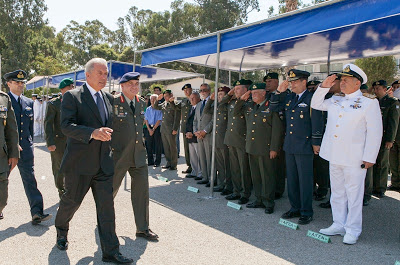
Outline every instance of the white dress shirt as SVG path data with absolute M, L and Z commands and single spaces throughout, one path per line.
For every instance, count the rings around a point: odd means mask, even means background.
M 95 103 L 97 104 L 97 98 L 95 94 L 97 93 L 97 91 L 91 87 L 87 82 L 86 85 L 93 98 Z M 101 98 L 102 98 L 103 102 L 103 104 L 105 112 L 107 118 L 108 120 L 108 112 L 107 108 L 105 104 L 105 101 L 101 92 L 102 91 L 98 91 Z

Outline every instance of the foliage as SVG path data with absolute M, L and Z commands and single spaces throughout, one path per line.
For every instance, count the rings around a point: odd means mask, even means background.
M 390 85 L 394 80 L 395 76 L 397 72 L 397 67 L 395 59 L 393 56 L 386 56 L 382 57 L 378 57 L 358 59 L 354 63 L 361 68 L 366 74 L 368 78 L 368 84 L 367 82 L 368 87 L 371 87 L 372 83 L 379 80 L 386 80 Z

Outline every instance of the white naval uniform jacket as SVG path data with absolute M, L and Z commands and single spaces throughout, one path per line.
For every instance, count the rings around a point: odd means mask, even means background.
M 383 130 L 381 113 L 378 100 L 364 96 L 360 90 L 343 96 L 335 95 L 329 99 L 324 99 L 325 95 L 329 92 L 329 88 L 318 87 L 312 98 L 311 107 L 315 109 L 328 112 L 328 119 L 319 154 L 323 158 L 333 164 L 345 166 L 361 166 L 363 161 L 375 163 L 380 148 Z

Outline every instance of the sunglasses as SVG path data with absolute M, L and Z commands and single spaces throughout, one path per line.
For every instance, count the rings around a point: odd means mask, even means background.
M 198 91 L 203 92 L 208 92 L 208 89 L 201 89 Z

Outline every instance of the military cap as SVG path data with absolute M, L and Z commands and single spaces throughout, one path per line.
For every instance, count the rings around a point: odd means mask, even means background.
M 182 91 L 183 90 L 187 88 L 192 88 L 191 84 L 186 84 L 182 87 Z
M 53 93 L 52 96 L 54 97 L 58 97 L 60 95 L 57 93 Z
M 234 83 L 234 86 L 243 85 L 248 85 L 250 86 L 253 82 L 251 80 L 241 79 L 237 81 Z
M 17 81 L 26 82 L 27 75 L 25 71 L 21 70 L 15 70 L 17 71 L 10 72 L 5 74 L 3 77 L 6 81 Z
M 321 82 L 317 80 L 312 80 L 307 82 L 307 87 L 310 86 L 312 86 L 319 85 Z
M 368 90 L 368 86 L 366 84 L 362 84 L 360 88 L 360 90 Z
M 368 79 L 367 76 L 362 69 L 361 69 L 357 66 L 353 64 L 346 64 L 345 66 L 344 64 L 343 70 L 342 72 L 337 74 L 339 76 L 348 76 L 357 78 L 363 84 L 367 83 Z
M 47 97 L 50 99 L 54 98 L 50 95 Z
M 65 87 L 73 84 L 74 82 L 72 78 L 65 78 L 60 82 L 59 87 L 59 89 L 65 88 Z
M 288 81 L 293 81 L 297 80 L 301 78 L 303 78 L 307 79 L 310 75 L 310 73 L 309 72 L 296 69 L 290 69 L 288 73 Z
M 222 86 L 224 87 L 219 87 L 218 92 L 223 92 L 228 93 L 230 90 L 230 88 L 226 86 Z
M 32 94 L 32 97 L 37 97 L 39 95 L 37 94 Z
M 121 78 L 119 82 L 119 84 L 121 84 L 127 82 L 131 80 L 139 80 L 140 76 L 140 73 L 136 72 L 127 72 L 129 73 L 125 73 Z
M 392 85 L 392 86 L 398 84 L 400 84 L 399 81 L 400 80 L 397 80 L 393 82 Z
M 168 93 L 168 94 L 172 94 L 172 91 L 169 89 L 168 89 L 164 91 L 163 94 Z
M 376 86 L 385 86 L 386 88 L 387 84 L 386 80 L 379 80 L 377 81 L 376 81 L 371 85 Z
M 147 93 L 146 96 L 150 97 L 152 94 L 151 93 Z
M 37 98 L 38 100 L 42 100 L 41 96 L 38 96 Z
M 264 76 L 263 80 L 264 82 L 269 79 L 279 79 L 278 74 L 279 73 L 271 72 L 269 73 L 265 76 Z
M 264 83 L 253 83 L 255 84 L 251 85 L 250 90 L 265 90 L 266 88 L 266 84 Z

